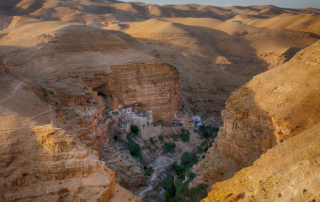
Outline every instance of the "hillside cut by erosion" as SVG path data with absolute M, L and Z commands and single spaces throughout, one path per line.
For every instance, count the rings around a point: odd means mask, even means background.
M 239 6 L 221 7 L 191 4 L 185 5 L 161 5 L 147 4 L 140 2 L 124 2 L 113 0 L 70 0 L 66 1 L 56 0 L 14 0 L 0 2 L 0 30 L 16 27 L 21 23 L 39 21 L 44 22 L 40 27 L 52 28 L 50 21 L 87 25 L 99 29 L 115 30 L 119 31 L 120 38 L 135 49 L 175 67 L 181 75 L 179 79 L 181 87 L 181 100 L 190 113 L 201 115 L 217 125 L 221 125 L 221 111 L 225 109 L 225 103 L 231 92 L 237 90 L 254 76 L 284 63 L 291 59 L 297 52 L 320 39 L 320 9 L 310 8 L 293 9 L 276 7 L 271 5 L 243 7 Z M 86 44 L 101 46 L 97 41 L 91 41 Z M 131 37 L 122 34 L 127 32 Z M 214 116 L 218 120 L 210 120 Z M 35 29 L 34 33 L 40 32 Z M 5 33 L 0 37 L 5 37 Z
M 315 8 L 290 9 L 273 6 L 240 6 L 220 7 L 191 4 L 183 5 L 160 5 L 109 0 L 0 0 L 0 202 L 31 202 L 35 201 L 62 202 L 149 202 L 188 201 L 192 202 L 231 201 L 306 201 L 315 202 L 319 200 L 318 170 L 320 113 L 320 10 Z
M 99 160 L 112 156 L 112 151 L 106 152 L 113 140 L 115 133 L 114 129 L 119 122 L 113 117 L 108 114 L 111 109 L 116 109 L 120 106 L 129 106 L 136 110 L 143 111 L 152 107 L 155 121 L 162 120 L 163 125 L 170 123 L 179 107 L 180 101 L 180 94 L 179 73 L 174 67 L 155 58 L 134 50 L 113 31 L 106 31 L 83 25 L 75 25 L 71 23 L 49 22 L 27 22 L 2 31 L 1 46 L 1 83 L 0 88 L 1 124 L 1 200 L 8 201 L 101 201 L 116 200 L 121 194 L 121 198 L 132 201 L 139 201 L 140 199 L 116 184 L 115 173 L 106 167 L 106 163 Z M 144 175 L 140 168 L 129 164 L 127 175 L 136 176 L 135 181 L 141 181 L 132 184 L 133 187 L 145 185 Z
M 203 201 L 307 201 L 317 201 L 319 184 L 317 165 L 319 137 L 320 108 L 319 104 L 320 86 L 318 77 L 320 72 L 320 40 L 318 42 L 299 52 L 288 62 L 255 77 L 240 89 L 232 94 L 228 100 L 226 109 L 223 113 L 224 123 L 213 146 L 209 151 L 206 158 L 193 169 L 200 174 L 195 181 L 204 179 L 208 177 L 213 186 L 208 198 Z M 230 178 L 231 179 L 215 184 L 213 183 Z M 247 167 L 238 172 L 242 167 Z

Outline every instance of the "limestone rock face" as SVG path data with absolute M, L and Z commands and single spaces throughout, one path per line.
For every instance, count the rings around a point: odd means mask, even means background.
M 182 88 L 182 102 L 191 113 L 200 115 L 206 119 L 212 117 L 220 117 L 221 111 L 225 109 L 225 103 L 230 94 L 257 74 L 281 64 L 291 58 L 299 49 L 307 47 L 319 39 L 320 29 L 320 22 L 319 9 L 312 8 L 296 9 L 279 8 L 274 6 L 236 7 L 220 8 L 215 6 L 195 5 L 155 5 L 138 2 L 130 2 L 86 0 L 70 0 L 66 1 L 50 0 L 13 0 L 0 3 L 0 14 L 5 16 L 0 18 L 0 29 L 18 27 L 20 23 L 37 22 L 39 26 L 33 27 L 35 33 L 44 32 L 43 36 L 44 42 L 39 48 L 48 43 L 57 50 L 69 49 L 73 51 L 98 50 L 105 50 L 106 40 L 99 40 L 107 37 L 100 33 L 94 35 L 94 40 L 88 40 L 95 31 L 84 34 L 78 26 L 73 27 L 80 31 L 72 33 L 67 42 L 60 33 L 67 30 L 63 29 L 53 35 L 46 33 L 51 29 L 52 22 L 70 24 L 84 25 L 105 30 L 122 30 L 143 43 L 138 43 L 132 38 L 123 39 L 123 33 L 118 34 L 119 38 L 125 41 L 147 55 L 157 58 L 176 67 L 180 73 L 180 81 Z M 26 39 L 22 41 L 17 40 L 15 45 L 3 43 L 4 49 L 28 47 L 22 44 L 26 42 L 31 44 L 35 41 Z M 17 38 L 25 39 L 21 31 Z M 129 53 L 119 59 L 129 58 L 131 54 Z M 40 30 L 41 27 L 45 27 L 46 31 Z M 44 48 L 42 48 L 43 53 L 47 54 Z M 140 57 L 131 57 L 132 60 Z M 6 36 L 4 32 L 0 37 Z M 28 50 L 27 56 L 32 51 Z M 42 67 L 47 67 L 43 63 Z M 69 41 L 73 40 L 72 45 Z M 93 65 L 94 69 L 98 67 Z
M 103 162 L 99 161 L 98 157 L 93 150 L 87 150 L 85 146 L 78 141 L 75 141 L 62 130 L 51 125 L 38 126 L 38 123 L 28 118 L 22 117 L 11 111 L 1 107 L 0 110 L 1 114 L 0 119 L 1 126 L 0 137 L 1 137 L 0 150 L 1 157 L 0 160 L 0 193 L 2 198 L 6 201 L 107 201 L 113 196 L 115 187 L 115 175 Z
M 123 159 L 118 163 L 120 164 L 113 164 L 111 165 L 107 163 L 107 164 L 111 169 L 115 171 L 116 175 L 116 181 L 123 187 L 127 189 L 134 189 L 147 185 L 147 180 L 142 169 L 136 165 L 133 164 L 127 160 Z
M 115 65 L 111 66 L 111 74 L 104 75 L 102 74 L 90 76 L 86 76 L 81 78 L 88 87 L 98 92 L 98 94 L 103 96 L 106 101 L 106 104 L 113 109 L 117 109 L 119 106 L 129 106 L 136 110 L 146 113 L 149 107 L 154 111 L 153 117 L 155 121 L 161 120 L 166 126 L 172 123 L 175 112 L 178 110 L 180 105 L 181 89 L 179 81 L 179 72 L 171 65 L 155 60 L 148 61 L 132 62 L 120 65 Z
M 200 177 L 205 173 L 210 173 L 206 175 L 220 176 L 227 173 L 228 176 L 223 177 L 219 180 L 229 179 L 237 170 L 237 165 L 241 165 L 238 168 L 250 166 L 266 151 L 300 133 L 320 122 L 320 103 L 319 98 L 320 92 L 318 76 L 320 72 L 320 41 L 297 53 L 295 57 L 285 64 L 268 71 L 255 77 L 240 89 L 232 94 L 228 100 L 226 110 L 221 113 L 224 120 L 224 125 L 220 130 L 212 149 L 207 153 L 207 157 L 196 166 L 195 170 L 199 175 L 193 183 L 199 183 L 209 179 L 209 184 L 219 181 L 217 178 L 207 179 Z M 215 158 L 220 155 L 224 158 Z M 213 158 L 215 163 L 210 162 Z
M 114 134 L 114 127 L 118 122 L 117 117 L 108 116 L 109 104 L 130 100 L 130 104 L 134 103 L 129 96 L 125 97 L 117 96 L 124 89 L 118 88 L 113 88 L 120 91 L 108 91 L 123 81 L 127 88 L 145 91 L 138 107 L 152 107 L 143 105 L 154 100 L 153 106 L 158 107 L 158 119 L 170 120 L 178 108 L 179 100 L 179 76 L 175 68 L 129 47 L 124 41 L 109 32 L 84 26 L 54 22 L 47 24 L 32 22 L 18 25 L 5 30 L 6 37 L 1 40 L 2 45 L 7 47 L 0 50 L 2 54 L 0 66 L 0 100 L 2 123 L 12 119 L 12 126 L 0 125 L 2 131 L 1 160 L 0 194 L 8 201 L 108 201 L 114 194 L 116 199 L 122 194 L 132 201 L 142 201 L 118 186 L 119 193 L 115 193 L 115 174 L 106 166 L 105 162 L 99 160 L 99 152 L 112 141 Z M 126 172 L 122 177 L 129 180 L 128 175 L 132 174 L 135 182 L 127 182 L 132 187 L 143 185 L 147 182 L 142 172 L 128 164 L 128 169 L 134 172 Z M 127 77 L 122 77 L 121 68 L 132 68 L 132 73 Z M 150 85 L 154 85 L 153 80 L 159 85 L 153 91 Z M 164 87 L 168 87 L 163 93 L 159 92 Z M 112 82 L 110 78 L 114 78 L 118 83 Z M 116 100 L 109 99 L 112 94 Z M 19 127 L 20 122 L 27 123 Z M 120 71 L 119 75 L 112 71 Z M 101 102 L 106 99 L 107 104 Z M 169 96 L 175 95 L 174 99 Z M 168 102 L 173 99 L 172 104 Z
M 217 183 L 212 186 L 212 190 L 206 199 L 201 202 L 236 201 L 250 201 L 254 202 L 259 201 L 289 201 L 315 201 L 319 199 L 320 189 L 319 169 L 320 139 L 319 133 L 320 129 L 320 124 L 318 124 L 269 150 L 258 159 L 251 167 L 245 168 L 239 172 L 231 179 Z
M 75 201 L 116 201 L 120 199 L 137 202 L 142 200 L 115 183 L 116 179 L 114 172 L 107 168 L 105 162 L 99 160 L 98 152 L 102 143 L 107 144 L 110 128 L 116 120 L 111 119 L 105 120 L 105 105 L 87 106 L 87 111 L 82 108 L 52 105 L 43 102 L 33 92 L 33 85 L 29 86 L 26 81 L 22 82 L 11 77 L 5 67 L 1 66 L 0 77 L 0 161 L 0 201 Z M 51 119 L 54 125 L 49 124 Z
M 121 155 L 108 144 L 104 144 L 102 148 L 100 153 L 101 155 L 101 159 L 106 162 L 106 165 L 113 170 L 116 174 L 116 182 L 122 186 L 122 187 L 133 190 L 139 188 L 139 187 L 147 185 L 147 180 L 142 169 L 137 165 L 133 163 L 135 161 L 132 159 L 128 160 Z M 129 153 L 129 149 L 127 152 Z
M 1 39 L 1 43 L 10 47 L 1 52 L 6 55 L 5 65 L 12 74 L 30 79 L 43 87 L 39 95 L 49 102 L 57 102 L 69 106 L 87 106 L 88 103 L 105 101 L 109 107 L 116 109 L 120 106 L 131 106 L 135 110 L 140 110 L 145 114 L 148 108 L 152 108 L 155 122 L 161 120 L 166 125 L 171 124 L 175 113 L 179 108 L 181 96 L 181 89 L 179 81 L 179 72 L 172 66 L 132 48 L 123 40 L 116 35 L 114 31 L 106 31 L 87 26 L 53 22 L 35 22 L 15 26 L 2 31 L 6 36 Z M 27 47 L 17 48 L 22 45 Z M 18 40 L 11 40 L 18 37 Z M 24 41 L 29 41 L 26 45 Z

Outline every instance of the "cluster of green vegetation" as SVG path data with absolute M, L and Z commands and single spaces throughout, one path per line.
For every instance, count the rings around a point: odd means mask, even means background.
M 131 126 L 131 130 L 134 134 L 138 134 L 139 130 L 138 126 L 134 125 Z
M 163 135 L 159 135 L 161 136 L 158 136 L 159 141 L 162 143 L 164 143 L 164 139 Z
M 144 165 L 143 169 L 144 167 L 144 171 L 145 175 L 150 176 L 153 174 L 154 170 L 152 166 Z
M 181 157 L 181 163 L 174 162 L 172 165 L 176 175 L 178 176 L 178 180 L 174 183 L 173 176 L 168 175 L 163 179 L 162 184 L 165 190 L 164 201 L 167 202 L 199 202 L 208 195 L 207 190 L 206 192 L 207 185 L 201 184 L 195 187 L 189 188 L 188 185 L 197 175 L 191 171 L 192 166 L 198 163 L 199 158 L 198 154 L 202 153 L 204 150 L 201 145 L 191 152 L 184 152 Z
M 190 134 L 189 130 L 181 129 L 181 133 L 180 137 L 183 142 L 189 142 L 190 140 Z
M 199 145 L 195 148 L 195 152 L 198 154 L 199 154 L 203 153 L 205 149 L 204 150 L 203 146 L 201 146 L 204 144 L 207 144 L 206 140 L 205 142 L 203 142 L 202 145 L 200 145 Z
M 176 144 L 173 142 L 166 143 L 165 141 L 163 148 L 163 154 L 169 154 L 167 153 L 173 154 L 175 152 Z
M 127 146 L 129 150 L 131 155 L 137 157 L 141 160 L 143 159 L 141 158 L 143 158 L 141 153 L 140 152 L 141 149 L 139 144 L 136 143 L 133 139 L 134 138 L 128 137 L 128 142 L 126 143 L 126 147 Z
M 184 180 L 187 173 L 191 168 L 194 165 L 198 163 L 198 156 L 193 151 L 192 153 L 188 152 L 184 152 L 181 157 L 181 162 L 179 166 L 177 162 L 175 162 L 172 164 L 173 168 L 178 176 L 180 180 Z
M 201 136 L 202 137 L 206 139 L 213 138 L 215 138 L 216 137 L 218 132 L 219 132 L 219 128 L 217 127 L 216 127 L 209 125 L 201 125 L 198 130 L 198 131 Z
M 207 196 L 208 192 L 206 191 L 207 185 L 203 184 L 199 184 L 199 185 L 195 187 L 189 188 L 188 185 L 191 181 L 191 179 L 186 180 L 185 182 L 179 181 L 175 183 L 174 182 L 172 178 L 173 177 L 167 176 L 163 179 L 162 184 L 163 186 L 166 191 L 164 195 L 164 202 L 199 202 L 204 198 Z

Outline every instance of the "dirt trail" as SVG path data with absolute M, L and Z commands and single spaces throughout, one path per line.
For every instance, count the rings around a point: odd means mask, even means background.
M 21 85 L 25 83 L 21 82 L 13 89 L 12 94 L 12 95 L 2 100 L 0 100 L 0 103 L 12 98 L 14 95 L 15 97 L 16 92 L 21 86 Z

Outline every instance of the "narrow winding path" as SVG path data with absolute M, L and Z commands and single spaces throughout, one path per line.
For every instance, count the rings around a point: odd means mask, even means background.
M 50 111 L 46 111 L 36 115 L 30 118 L 32 119 L 36 118 L 42 115 L 53 111 L 54 110 L 48 110 Z
M 16 92 L 21 86 L 23 83 L 24 82 L 19 82 L 21 83 L 17 85 L 12 91 L 12 95 L 2 100 L 0 100 L 0 103 L 12 98 L 14 95 L 15 97 Z

